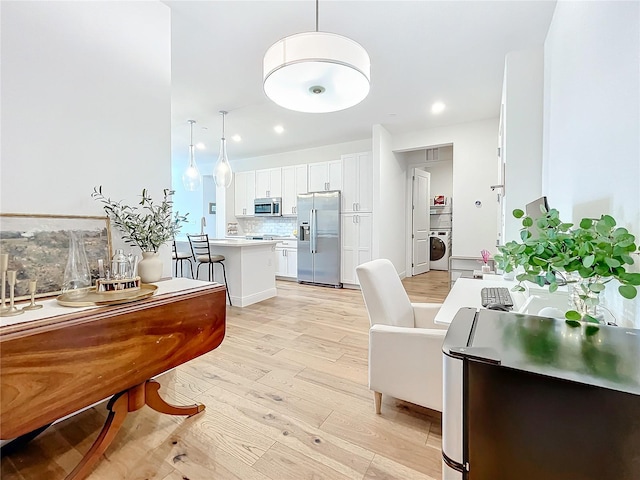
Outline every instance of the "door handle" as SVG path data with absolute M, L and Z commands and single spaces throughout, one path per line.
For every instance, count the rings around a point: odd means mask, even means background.
M 310 230 L 311 236 L 310 243 L 311 253 L 316 253 L 317 249 L 317 244 L 316 246 L 317 238 L 317 209 L 311 209 L 311 217 L 310 222 L 311 220 Z

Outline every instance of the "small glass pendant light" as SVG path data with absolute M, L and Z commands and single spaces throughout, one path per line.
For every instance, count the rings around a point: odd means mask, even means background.
M 193 144 L 193 124 L 197 122 L 193 120 L 187 120 L 190 125 L 190 134 L 189 157 L 189 165 L 183 174 L 182 179 L 185 190 L 190 191 L 195 191 L 199 189 L 201 185 L 201 177 L 195 159 L 195 147 Z
M 223 120 L 222 125 L 222 134 L 219 157 L 214 167 L 213 174 L 216 186 L 222 188 L 226 188 L 230 186 L 232 182 L 232 170 L 227 157 L 226 149 L 225 126 L 225 117 L 228 112 L 224 111 L 220 111 Z

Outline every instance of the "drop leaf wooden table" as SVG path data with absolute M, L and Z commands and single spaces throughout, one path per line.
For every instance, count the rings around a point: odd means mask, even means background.
M 153 377 L 219 347 L 225 335 L 226 309 L 225 286 L 187 279 L 173 279 L 158 283 L 158 291 L 155 296 L 136 302 L 121 305 L 74 310 L 55 305 L 55 300 L 46 301 L 41 313 L 26 312 L 25 320 L 0 326 L 0 439 L 33 436 L 55 421 L 110 397 L 108 417 L 101 432 L 78 466 L 67 476 L 67 480 L 78 480 L 86 477 L 114 438 L 128 413 L 139 409 L 146 405 L 162 413 L 191 416 L 204 410 L 204 405 L 182 406 L 169 405 L 157 393 L 160 386 Z

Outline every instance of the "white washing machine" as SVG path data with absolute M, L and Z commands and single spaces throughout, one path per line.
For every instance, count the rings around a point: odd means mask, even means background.
M 449 258 L 451 254 L 451 231 L 446 231 L 443 230 L 439 231 L 434 231 L 430 232 L 430 269 L 449 271 Z

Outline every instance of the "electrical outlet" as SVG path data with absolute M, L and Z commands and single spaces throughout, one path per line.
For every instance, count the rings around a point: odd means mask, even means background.
M 272 266 L 272 260 L 270 259 L 268 259 L 268 266 Z

